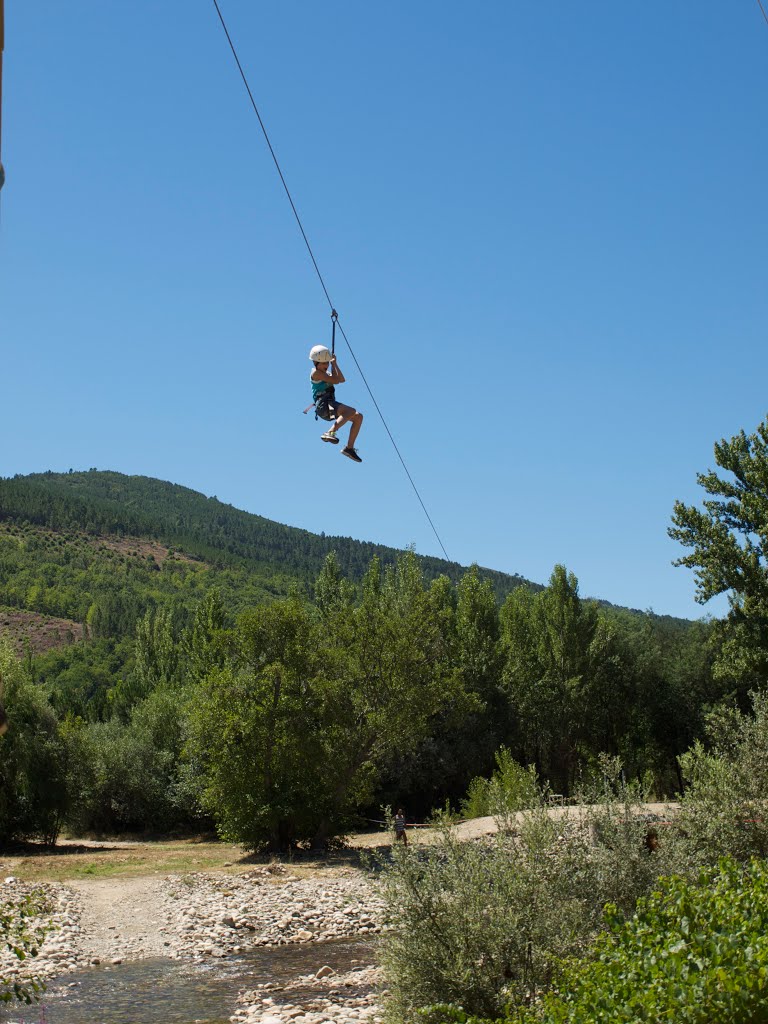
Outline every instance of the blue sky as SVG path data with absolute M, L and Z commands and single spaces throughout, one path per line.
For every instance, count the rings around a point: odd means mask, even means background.
M 388 3 L 219 1 L 344 329 L 451 558 L 545 581 L 558 561 L 577 574 L 583 595 L 687 617 L 723 613 L 725 604 L 695 605 L 693 574 L 670 564 L 681 551 L 666 535 L 674 499 L 699 502 L 696 473 L 712 466 L 714 441 L 757 426 L 767 413 L 768 29 L 756 2 L 588 0 Z M 327 305 L 210 1 L 7 0 L 2 153 L 8 179 L 0 201 L 0 329 L 5 377 L 0 475 L 94 467 L 169 479 L 286 524 L 440 554 L 438 545 L 342 341 L 337 351 L 348 380 L 338 396 L 365 411 L 358 467 L 319 440 L 320 426 L 300 412 L 310 399 L 308 348 L 331 337 Z

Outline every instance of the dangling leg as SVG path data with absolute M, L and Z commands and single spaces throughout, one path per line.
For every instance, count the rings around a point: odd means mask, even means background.
M 340 404 L 337 408 L 339 415 L 336 421 L 336 431 L 347 422 L 351 422 L 351 426 L 348 443 L 342 451 L 346 456 L 357 462 L 362 462 L 362 460 L 357 454 L 354 445 L 363 421 L 363 414 L 351 407 Z

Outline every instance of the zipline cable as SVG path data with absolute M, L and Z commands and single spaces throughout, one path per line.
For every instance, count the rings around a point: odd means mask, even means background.
M 768 15 L 763 5 L 762 0 L 757 0 L 759 6 L 766 23 L 768 23 Z
M 0 0 L 0 189 L 2 189 L 5 178 L 5 174 L 2 162 L 2 87 L 3 65 L 4 35 L 4 0 Z
M 342 325 L 339 321 L 334 306 L 305 231 L 255 100 L 217 0 L 212 0 L 242 80 L 257 118 L 300 231 L 320 283 L 331 310 L 334 328 L 338 326 L 355 364 L 404 470 L 444 555 L 446 560 L 450 559 L 429 513 L 403 458 L 352 348 Z

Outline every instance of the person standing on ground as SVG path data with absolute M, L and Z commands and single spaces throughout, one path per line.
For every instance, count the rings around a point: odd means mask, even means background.
M 394 820 L 395 834 L 396 841 L 402 841 L 404 845 L 408 845 L 406 830 L 406 822 L 403 809 L 399 808 L 396 813 Z

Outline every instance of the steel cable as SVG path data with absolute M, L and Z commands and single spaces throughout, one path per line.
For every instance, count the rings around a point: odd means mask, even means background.
M 260 113 L 217 0 L 212 0 L 242 80 L 255 113 L 295 218 L 320 283 L 332 313 L 335 308 L 305 231 Z M 391 432 L 384 416 L 377 402 L 348 339 L 341 323 L 337 317 L 336 322 L 366 388 L 401 464 L 446 559 L 450 561 L 449 557 L 432 519 Z

